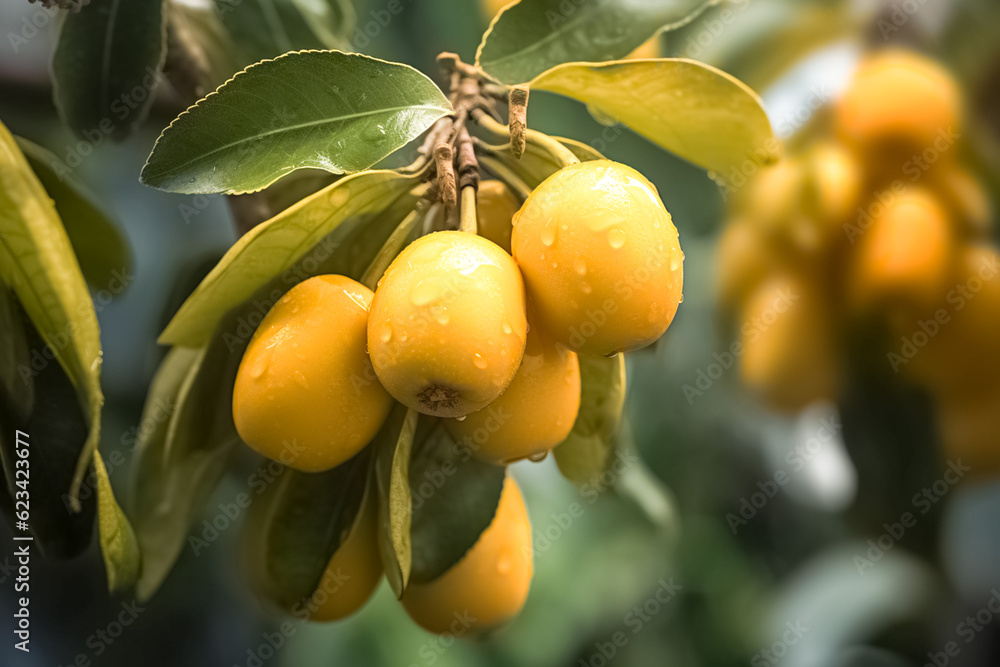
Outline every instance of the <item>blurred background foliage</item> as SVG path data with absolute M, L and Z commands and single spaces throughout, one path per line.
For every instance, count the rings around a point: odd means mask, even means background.
M 952 487 L 886 550 L 877 542 L 912 504 L 912 497 L 941 478 L 944 468 L 924 395 L 893 384 L 853 386 L 840 406 L 816 405 L 796 416 L 771 414 L 742 390 L 735 367 L 724 369 L 699 396 L 684 393 L 732 345 L 715 302 L 715 247 L 727 204 L 722 190 L 700 170 L 670 157 L 627 130 L 600 125 L 575 103 L 549 94 L 533 94 L 528 123 L 544 132 L 576 138 L 639 170 L 655 183 L 679 230 L 686 255 L 685 300 L 670 331 L 656 347 L 629 355 L 628 440 L 646 463 L 629 466 L 618 492 L 595 501 L 559 478 L 552 461 L 515 466 L 534 524 L 536 576 L 524 614 L 511 626 L 484 640 L 455 642 L 426 635 L 409 621 L 384 583 L 364 612 L 338 625 L 286 624 L 264 612 L 243 585 L 238 566 L 238 529 L 225 530 L 198 552 L 188 548 L 156 597 L 135 609 L 131 598 L 107 598 L 97 546 L 71 564 L 34 563 L 32 611 L 38 639 L 28 658 L 0 646 L 0 664 L 30 665 L 104 664 L 109 665 L 399 665 L 493 666 L 802 665 L 1000 665 L 1000 622 L 987 606 L 1000 585 L 1000 486 L 987 479 Z M 660 54 L 705 60 L 730 72 L 760 91 L 777 133 L 786 139 L 844 87 L 861 52 L 890 43 L 908 45 L 941 61 L 958 75 L 971 110 L 970 138 L 996 204 L 1000 174 L 1000 6 L 993 0 L 858 2 L 786 0 L 734 0 L 712 7 L 696 21 L 660 40 Z M 97 306 L 104 347 L 105 422 L 101 447 L 115 488 L 124 493 L 146 388 L 164 351 L 153 343 L 171 312 L 236 237 L 224 198 L 166 194 L 138 184 L 137 175 L 159 131 L 183 108 L 182 96 L 161 85 L 148 118 L 126 142 L 101 141 L 75 171 L 124 228 L 133 252 L 134 274 L 124 295 Z M 400 0 L 402 12 L 381 24 L 387 0 L 354 0 L 359 29 L 346 38 L 357 50 L 436 73 L 435 55 L 449 49 L 471 61 L 491 10 L 469 0 Z M 63 156 L 76 142 L 55 115 L 49 71 L 56 21 L 51 19 L 23 44 L 0 43 L 0 116 L 11 130 Z M 219 488 L 204 517 L 209 521 L 247 485 L 259 462 L 246 454 Z M 0 5 L 2 33 L 18 32 L 43 10 L 39 5 L 10 0 Z M 834 424 L 833 437 L 812 451 L 809 443 L 823 423 Z M 13 613 L 12 594 L 0 596 L 0 614 Z M 741 524 L 730 517 L 764 497 Z M 814 452 L 792 467 L 789 452 Z M 784 469 L 790 480 L 777 489 L 771 482 Z M 943 652 L 952 640 L 959 650 L 955 657 Z M 0 568 L 5 591 L 12 575 Z M 873 564 L 858 572 L 858 556 Z M 114 625 L 125 608 L 126 628 Z M 244 48 L 268 48 L 265 39 Z

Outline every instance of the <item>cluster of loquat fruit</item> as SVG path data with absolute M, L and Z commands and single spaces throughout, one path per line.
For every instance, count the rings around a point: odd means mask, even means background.
M 773 409 L 794 412 L 817 400 L 836 401 L 844 389 L 848 339 L 859 332 L 879 332 L 865 340 L 878 348 L 888 373 L 923 387 L 933 399 L 943 452 L 948 458 L 961 457 L 981 473 L 1000 468 L 1000 261 L 990 238 L 991 205 L 982 185 L 962 159 L 963 101 L 958 83 L 940 64 L 908 50 L 891 49 L 866 55 L 844 93 L 791 143 L 788 156 L 754 176 L 734 196 L 730 221 L 721 237 L 717 255 L 720 305 L 740 326 L 740 370 L 743 383 Z
M 249 343 L 237 374 L 233 397 L 233 418 L 241 439 L 260 454 L 276 460 L 291 440 L 303 451 L 287 466 L 306 473 L 318 473 L 346 464 L 371 444 L 396 403 L 436 420 L 479 461 L 500 466 L 525 458 L 539 460 L 568 436 L 580 411 L 581 380 L 579 355 L 613 355 L 657 341 L 671 323 L 681 299 L 683 258 L 676 229 L 654 186 L 634 169 L 604 159 L 567 165 L 537 186 L 522 204 L 502 181 L 488 179 L 478 186 L 475 229 L 435 231 L 419 237 L 398 253 L 373 290 L 343 275 L 319 275 L 294 286 L 271 308 Z M 400 600 L 414 621 L 431 632 L 448 633 L 458 614 L 476 618 L 472 632 L 491 630 L 516 616 L 526 600 L 532 575 L 531 530 L 523 498 L 514 480 L 507 475 L 493 521 L 463 558 L 437 579 L 408 585 Z M 378 535 L 385 513 L 370 483 L 354 521 L 330 560 L 318 590 L 336 591 L 312 607 L 311 620 L 336 620 L 355 612 L 371 596 L 383 574 Z M 491 435 L 484 441 L 469 436 L 486 427 Z

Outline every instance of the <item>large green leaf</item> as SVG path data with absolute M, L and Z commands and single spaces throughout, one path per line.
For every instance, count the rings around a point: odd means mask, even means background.
M 506 468 L 481 462 L 473 458 L 467 448 L 460 447 L 448 434 L 441 423 L 427 438 L 415 445 L 408 473 L 412 504 L 411 535 L 412 563 L 410 581 L 417 583 L 429 582 L 442 575 L 462 559 L 492 522 L 497 509 L 506 473 Z
M 657 59 L 596 64 L 572 63 L 556 67 L 542 74 L 531 82 L 532 89 L 552 91 L 583 102 L 599 116 L 621 122 L 663 148 L 724 178 L 743 161 L 769 162 L 777 157 L 778 144 L 766 114 L 757 95 L 738 80 L 717 69 L 694 61 L 682 59 Z
M 143 120 L 152 102 L 166 51 L 165 42 L 164 0 L 91 0 L 85 10 L 66 14 L 62 23 L 53 59 L 56 104 L 63 119 L 77 135 L 92 144 L 98 144 L 107 137 L 122 138 Z
M 530 0 L 508 6 L 497 16 L 484 36 L 477 53 L 476 62 L 490 75 L 507 84 L 523 83 L 557 65 L 577 61 L 598 62 L 623 58 L 658 32 L 681 26 L 690 21 L 716 0 Z
M 363 171 L 407 143 L 453 110 L 442 92 L 429 78 L 409 66 L 337 51 L 304 51 L 287 54 L 249 67 L 175 119 L 158 140 L 140 176 L 144 183 L 164 190 L 186 193 L 240 193 L 256 191 L 298 168 L 319 168 L 335 173 Z
M 306 473 L 288 469 L 264 491 L 262 496 L 251 507 L 246 530 L 247 547 L 253 583 L 267 599 L 290 611 L 298 605 L 305 605 L 316 590 L 331 558 L 356 521 L 369 484 L 372 448 L 365 448 L 362 452 L 340 466 L 322 473 Z
M 409 467 L 413 444 L 416 437 L 419 417 L 418 413 L 397 403 L 374 441 L 376 461 L 375 470 L 379 496 L 379 548 L 387 579 L 397 598 L 401 597 L 409 581 L 412 559 L 410 536 L 412 516 L 411 493 L 409 483 Z
M 347 0 L 243 0 L 237 4 L 232 0 L 214 0 L 223 23 L 248 63 L 268 58 L 273 58 L 289 51 L 305 49 L 335 49 L 348 47 L 355 20 L 353 5 Z
M 616 439 L 623 410 L 626 384 L 624 358 L 622 354 L 606 357 L 580 354 L 579 358 L 581 377 L 581 403 L 579 412 L 570 435 L 554 449 L 554 456 L 559 469 L 566 478 L 578 484 L 593 484 L 614 460 Z
M 57 359 L 75 388 L 88 422 L 88 437 L 81 451 L 69 492 L 74 504 L 85 473 L 98 443 L 100 427 L 100 410 L 103 403 L 99 377 L 101 358 L 98 324 L 88 291 L 64 228 L 51 201 L 6 127 L 0 124 L 0 280 L 11 288 L 52 355 Z
M 66 231 L 84 276 L 92 288 L 106 291 L 113 296 L 123 290 L 130 281 L 131 261 L 131 252 L 127 242 L 117 227 L 96 203 L 96 196 L 72 174 L 56 168 L 59 159 L 46 149 L 24 138 L 16 137 L 17 144 L 55 205 L 58 214 Z
M 12 289 L 44 348 L 58 361 L 59 369 L 45 362 L 40 370 L 32 366 L 35 383 L 52 381 L 64 391 L 36 390 L 32 414 L 38 414 L 40 404 L 49 405 L 50 417 L 41 419 L 35 431 L 52 429 L 50 443 L 39 454 L 51 463 L 56 458 L 55 447 L 73 447 L 74 439 L 61 430 L 80 424 L 86 434 L 76 449 L 72 475 L 60 482 L 55 501 L 77 512 L 89 506 L 79 501 L 85 474 L 94 465 L 101 544 L 110 588 L 130 587 L 139 566 L 132 532 L 116 503 L 97 453 L 103 397 L 100 385 L 101 350 L 96 315 L 66 232 L 50 199 L 4 125 L 0 124 L 0 280 Z M 76 407 L 82 414 L 80 421 L 71 419 Z M 53 375 L 65 373 L 65 381 Z
M 349 218 L 382 211 L 414 184 L 416 179 L 385 171 L 370 171 L 344 178 L 302 201 L 245 234 L 228 252 L 179 310 L 160 337 L 160 342 L 196 347 L 206 344 L 221 318 L 226 312 L 245 302 L 270 281 L 288 271 L 324 238 Z M 286 290 L 294 285 L 294 276 L 290 276 Z

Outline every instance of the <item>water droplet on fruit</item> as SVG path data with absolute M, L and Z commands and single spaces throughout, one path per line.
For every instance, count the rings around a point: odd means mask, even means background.
M 551 217 L 545 224 L 539 238 L 544 246 L 551 246 L 555 242 L 557 233 L 557 224 Z
M 309 389 L 309 385 L 307 380 L 301 371 L 295 371 L 294 376 L 297 383 L 304 388 Z
M 441 294 L 439 281 L 435 278 L 430 278 L 419 281 L 411 290 L 410 295 L 411 304 L 418 307 L 424 306 L 439 298 Z
M 474 364 L 477 368 L 481 369 L 485 369 L 487 366 L 487 362 L 480 354 L 476 353 L 474 355 Z
M 254 361 L 248 370 L 251 379 L 258 379 L 266 373 L 270 365 L 272 355 L 272 351 L 270 348 L 266 348 Z
M 533 462 L 539 462 L 544 460 L 548 455 L 548 450 L 529 455 L 528 459 Z
M 610 229 L 607 236 L 609 245 L 615 249 L 621 248 L 624 244 L 626 240 L 626 236 L 625 232 L 616 228 Z
M 385 343 L 389 342 L 392 337 L 393 331 L 391 325 L 387 321 L 382 327 L 379 333 L 378 337 L 381 342 Z
M 444 325 L 448 323 L 450 319 L 450 317 L 445 306 L 441 305 L 436 305 L 431 307 L 431 313 L 434 318 L 439 324 Z
M 581 291 L 585 294 L 592 294 L 592 289 L 591 287 L 588 283 L 585 282 L 581 283 Z
M 676 254 L 671 256 L 670 265 L 670 269 L 672 272 L 677 270 L 680 265 L 680 260 Z
M 465 421 L 467 417 L 468 416 L 464 415 L 462 416 L 456 417 L 456 420 L 460 422 Z
M 497 572 L 501 575 L 505 575 L 511 572 L 512 566 L 511 559 L 507 553 L 503 553 L 498 559 L 497 564 Z
M 504 319 L 502 323 L 502 327 L 504 334 L 511 334 L 512 332 L 512 327 L 507 319 Z
M 581 276 L 585 275 L 587 270 L 586 264 L 584 260 L 578 257 L 574 262 L 574 268 L 577 274 Z

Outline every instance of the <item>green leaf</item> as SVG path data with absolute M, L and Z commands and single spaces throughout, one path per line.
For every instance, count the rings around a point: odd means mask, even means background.
M 115 499 L 106 468 L 100 456 L 94 456 L 94 465 L 97 484 L 98 520 L 100 542 L 105 564 L 109 591 L 116 591 L 128 589 L 135 583 L 139 575 L 141 562 L 139 546 L 134 531 Z
M 100 411 L 103 401 L 99 379 L 101 358 L 98 324 L 86 285 L 65 230 L 51 201 L 6 127 L 0 124 L 0 280 L 12 289 L 29 319 L 72 383 L 87 419 L 88 435 L 80 454 L 69 489 L 72 506 L 78 507 L 77 497 L 86 471 L 98 444 L 100 428 Z
M 460 447 L 448 434 L 441 423 L 429 436 L 414 447 L 408 475 L 412 498 L 412 516 L 410 538 L 412 553 L 411 581 L 415 583 L 429 582 L 442 575 L 462 559 L 492 522 L 497 509 L 506 473 L 505 467 L 483 463 L 473 458 L 467 448 Z
M 413 443 L 416 436 L 419 414 L 413 410 L 397 404 L 374 441 L 376 461 L 375 468 L 379 494 L 379 547 L 387 579 L 397 598 L 401 597 L 409 581 L 412 559 L 410 537 L 412 514 L 412 507 L 409 483 L 409 467 Z
M 53 59 L 56 105 L 64 121 L 78 136 L 95 145 L 109 136 L 122 139 L 144 119 L 152 102 L 166 53 L 165 24 L 163 10 L 164 0 L 91 0 L 85 10 L 64 14 Z
M 223 192 L 234 194 L 257 191 L 298 168 L 317 168 L 336 173 L 355 172 L 367 169 L 428 129 L 435 121 L 453 111 L 443 93 L 429 78 L 409 66 L 337 51 L 304 51 L 287 54 L 249 67 L 175 119 L 161 134 L 140 176 L 144 183 L 164 190 L 191 194 Z
M 624 356 L 620 354 L 610 357 L 606 357 L 580 354 L 579 358 L 581 377 L 581 403 L 578 415 L 570 435 L 554 449 L 554 454 L 559 470 L 569 480 L 580 485 L 594 483 L 614 460 L 616 437 L 622 416 L 626 388 Z
M 83 487 L 81 512 L 71 511 L 67 493 L 75 474 L 77 462 L 88 438 L 88 422 L 73 386 L 62 367 L 44 356 L 45 343 L 14 297 L 8 293 L 7 308 L 15 331 L 2 334 L 22 337 L 26 348 L 20 352 L 28 357 L 19 360 L 13 386 L 0 392 L 0 459 L 4 474 L 4 484 L 11 492 L 19 490 L 15 482 L 25 479 L 23 470 L 19 473 L 15 462 L 19 459 L 15 435 L 16 430 L 27 434 L 28 481 L 30 485 L 28 525 L 41 553 L 50 558 L 71 558 L 83 552 L 91 542 L 97 500 L 90 485 Z M 30 397 L 30 401 L 19 400 L 22 395 Z
M 58 158 L 46 149 L 24 138 L 16 137 L 17 144 L 53 202 L 71 243 L 84 276 L 91 287 L 115 295 L 124 289 L 129 281 L 128 275 L 131 270 L 131 252 L 126 240 L 118 228 L 96 203 L 96 198 L 85 185 L 64 169 L 57 168 Z
M 220 335 L 206 349 L 175 348 L 165 358 L 150 388 L 141 423 L 155 425 L 139 439 L 133 495 L 132 514 L 143 559 L 143 567 L 136 595 L 145 600 L 155 593 L 183 550 L 189 530 L 223 475 L 230 455 L 239 441 L 232 418 L 232 391 L 242 350 L 230 351 Z
M 741 82 L 719 70 L 694 61 L 679 59 L 658 59 L 641 61 L 624 61 L 599 64 L 572 63 L 551 69 L 530 82 L 532 89 L 555 92 L 585 103 L 597 115 L 619 121 L 659 146 L 697 165 L 725 177 L 729 171 L 749 158 L 765 163 L 776 159 L 778 144 L 758 96 Z
M 331 558 L 356 521 L 369 484 L 372 448 L 365 448 L 362 452 L 340 466 L 322 473 L 307 473 L 286 469 L 251 507 L 245 531 L 253 583 L 264 596 L 287 611 L 306 604 L 317 588 Z
M 385 171 L 370 171 L 344 178 L 302 201 L 253 229 L 236 242 L 196 290 L 185 302 L 160 337 L 160 343 L 197 347 L 207 342 L 225 313 L 245 302 L 275 278 L 284 275 L 285 292 L 300 280 L 290 269 L 323 239 L 350 218 L 374 214 L 385 209 L 416 183 L 416 179 Z
M 224 25 L 242 53 L 247 63 L 275 57 L 290 51 L 305 49 L 335 49 L 349 47 L 349 39 L 355 23 L 355 14 L 352 4 L 347 0 L 243 0 L 237 4 L 234 0 L 215 0 L 215 4 Z
M 560 64 L 577 61 L 598 62 L 623 58 L 657 33 L 685 25 L 717 0 L 592 0 L 568 2 L 564 0 L 533 0 L 510 5 L 500 12 L 484 35 L 476 56 L 476 64 L 502 83 L 515 84 L 527 82 L 543 72 Z

